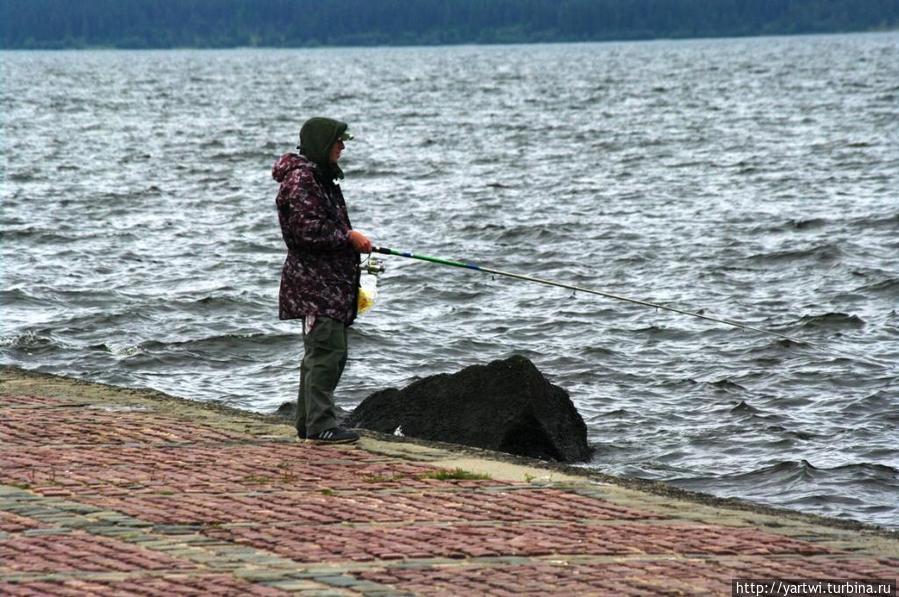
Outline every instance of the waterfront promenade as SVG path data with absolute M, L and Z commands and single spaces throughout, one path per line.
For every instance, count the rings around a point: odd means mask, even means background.
M 585 595 L 730 595 L 732 579 L 896 579 L 899 574 L 899 537 L 876 529 L 690 495 L 658 485 L 615 479 L 474 450 L 368 436 L 355 446 L 315 446 L 295 442 L 292 428 L 274 418 L 164 396 L 155 392 L 115 388 L 4 368 L 0 388 L 0 595 L 283 595 L 508 595 L 526 593 Z

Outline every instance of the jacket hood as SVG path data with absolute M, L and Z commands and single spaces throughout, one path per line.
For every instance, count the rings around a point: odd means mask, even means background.
M 346 133 L 348 126 L 345 122 L 323 117 L 313 117 L 306 121 L 302 126 L 299 137 L 299 152 L 320 167 L 320 170 L 334 179 L 343 179 L 343 173 L 338 166 L 330 161 L 330 150 L 336 140 Z
M 311 168 L 312 164 L 306 157 L 293 153 L 288 153 L 281 156 L 274 164 L 272 170 L 272 176 L 275 181 L 279 183 L 283 182 L 292 171 L 302 167 Z

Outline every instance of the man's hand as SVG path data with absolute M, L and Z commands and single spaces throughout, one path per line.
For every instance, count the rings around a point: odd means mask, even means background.
M 356 251 L 360 253 L 371 253 L 372 249 L 372 244 L 366 235 L 356 230 L 351 230 L 349 233 L 349 242 Z

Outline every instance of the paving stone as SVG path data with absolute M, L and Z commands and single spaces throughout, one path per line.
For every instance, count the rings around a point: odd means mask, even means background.
M 158 577 L 134 577 L 118 581 L 108 580 L 72 579 L 49 581 L 34 581 L 12 582 L 0 580 L 0 595 L 8 596 L 61 595 L 70 595 L 80 597 L 86 595 L 101 595 L 118 596 L 126 594 L 135 594 L 138 586 L 141 595 L 164 597 L 183 595 L 240 595 L 264 597 L 275 597 L 289 594 L 277 588 L 246 582 L 228 575 L 206 575 L 194 576 L 182 575 L 173 575 Z
M 269 446 L 240 445 L 210 446 L 86 447 L 42 447 L 28 450 L 0 449 L 0 481 L 11 484 L 25 484 L 45 495 L 56 493 L 63 495 L 79 494 L 130 495 L 137 493 L 174 493 L 184 491 L 228 492 L 269 491 L 273 489 L 285 489 L 317 491 L 327 487 L 338 490 L 356 489 L 368 491 L 395 488 L 426 488 L 445 487 L 448 483 L 421 477 L 434 470 L 430 467 L 404 462 L 386 463 L 363 451 L 345 452 L 344 459 L 322 463 L 320 457 L 328 454 L 325 448 L 301 444 L 290 444 L 274 450 Z M 479 482 L 480 485 L 497 485 L 497 482 Z
M 3 409 L 9 408 L 24 407 L 31 409 L 38 407 L 56 407 L 74 404 L 70 401 L 62 400 L 58 398 L 53 398 L 45 396 L 23 395 L 3 395 Z
M 0 510 L 0 531 L 9 533 L 18 532 L 31 529 L 37 529 L 46 526 L 34 519 L 7 511 Z
M 525 520 L 570 521 L 593 520 L 634 520 L 660 518 L 651 512 L 642 512 L 598 500 L 570 494 L 554 489 L 524 489 L 505 492 L 481 492 L 462 490 L 450 493 L 435 491 L 385 494 L 374 492 L 332 493 L 285 492 L 279 491 L 262 494 L 204 494 L 184 493 L 160 496 L 149 495 L 119 496 L 85 496 L 83 500 L 98 507 L 115 509 L 137 518 L 162 524 L 221 524 L 245 522 L 294 522 L 308 524 L 367 522 L 385 523 L 419 521 L 490 521 L 511 522 Z
M 66 535 L 16 536 L 0 542 L 0 570 L 9 572 L 14 571 L 39 572 L 142 570 L 174 570 L 194 567 L 187 562 L 123 542 L 78 532 Z
M 356 576 L 422 595 L 458 594 L 467 590 L 487 595 L 501 595 L 535 591 L 541 586 L 552 592 L 579 594 L 640 595 L 689 595 L 730 594 L 732 578 L 895 578 L 898 568 L 879 565 L 873 560 L 853 560 L 809 557 L 801 560 L 754 559 L 750 561 L 690 559 L 671 559 L 659 561 L 625 561 L 614 563 L 576 564 L 555 564 L 536 562 L 528 566 L 492 567 L 469 566 L 453 568 L 436 567 L 413 569 L 392 568 L 359 572 Z
M 795 519 L 762 528 L 751 517 L 721 516 L 688 503 L 664 509 L 652 500 L 625 500 L 610 486 L 546 486 L 494 480 L 439 480 L 434 478 L 434 448 L 417 462 L 412 447 L 376 455 L 357 446 L 319 446 L 289 441 L 290 427 L 182 401 L 155 400 L 139 392 L 58 380 L 41 387 L 41 379 L 5 370 L 0 392 L 0 595 L 114 595 L 141 592 L 148 595 L 362 595 L 510 595 L 524 592 L 641 595 L 730 593 L 730 578 L 896 578 L 899 574 L 899 548 L 895 539 L 824 527 Z M 28 392 L 15 393 L 16 383 L 27 383 Z
M 246 435 L 199 426 L 172 418 L 157 415 L 157 419 L 151 423 L 153 415 L 149 413 L 131 412 L 119 412 L 113 413 L 81 408 L 38 409 L 2 408 L 4 425 L 0 429 L 0 445 L 36 446 L 63 445 L 77 446 L 82 445 L 143 443 L 155 444 L 238 441 L 250 439 Z M 47 428 L 53 428 L 53 434 L 44 433 Z
M 261 580 L 267 586 L 289 592 L 311 591 L 324 590 L 326 587 L 316 582 L 307 580 L 297 580 L 293 579 L 272 581 L 264 581 L 264 579 L 253 579 L 258 581 Z

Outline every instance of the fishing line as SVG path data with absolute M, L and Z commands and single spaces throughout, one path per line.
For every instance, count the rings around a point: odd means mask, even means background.
M 896 366 L 869 357 L 832 347 L 828 347 L 806 340 L 802 340 L 774 331 L 749 325 L 729 319 L 686 310 L 657 303 L 616 294 L 604 291 L 531 276 L 484 267 L 471 262 L 461 262 L 396 250 L 384 247 L 372 247 L 372 251 L 377 253 L 419 260 L 445 266 L 462 268 L 489 274 L 501 276 L 600 296 L 611 299 L 676 313 L 722 324 L 779 338 L 800 345 L 806 345 L 827 353 L 832 353 L 865 361 L 878 366 L 892 369 Z

